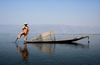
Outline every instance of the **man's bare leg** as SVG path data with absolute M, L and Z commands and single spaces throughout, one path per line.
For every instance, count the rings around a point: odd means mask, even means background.
M 21 32 L 17 37 L 15 41 L 16 42 L 23 34 Z
M 24 43 L 27 39 L 27 35 L 24 35 Z

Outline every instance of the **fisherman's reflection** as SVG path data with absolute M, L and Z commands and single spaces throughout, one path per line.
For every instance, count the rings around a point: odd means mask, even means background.
M 17 49 L 21 54 L 24 62 L 25 60 L 27 64 L 28 58 L 29 53 L 27 49 L 27 45 L 25 44 L 24 43 L 24 48 L 23 49 L 16 44 Z

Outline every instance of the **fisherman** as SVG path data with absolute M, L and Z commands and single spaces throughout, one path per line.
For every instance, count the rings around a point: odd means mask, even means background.
M 22 26 L 22 31 L 17 37 L 15 43 L 23 34 L 24 36 L 24 41 L 28 40 L 27 39 L 27 36 L 29 31 L 29 27 L 27 25 L 29 24 L 25 23 L 24 24 L 23 28 Z

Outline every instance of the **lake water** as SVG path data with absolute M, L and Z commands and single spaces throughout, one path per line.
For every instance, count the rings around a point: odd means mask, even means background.
M 88 38 L 84 39 L 74 42 L 72 43 L 74 44 L 67 44 L 69 43 L 63 44 L 52 44 L 54 43 L 50 44 L 51 43 L 33 44 L 34 43 L 24 44 L 23 41 L 23 37 L 21 38 L 15 43 L 14 42 L 17 35 L 18 34 L 2 34 L 4 33 L 0 34 L 0 65 L 100 65 L 100 35 L 89 35 L 90 37 L 90 43 L 88 43 L 88 39 L 86 39 Z M 74 38 L 84 36 L 86 35 L 62 35 L 58 34 L 60 35 L 56 35 L 56 38 L 57 40 L 66 39 Z M 28 40 L 32 39 L 32 38 L 37 35 L 35 34 L 31 34 L 28 36 Z

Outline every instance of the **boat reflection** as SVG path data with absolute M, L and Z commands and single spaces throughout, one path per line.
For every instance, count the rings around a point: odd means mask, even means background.
M 61 45 L 72 48 L 76 48 L 89 49 L 89 43 L 86 45 L 79 43 L 75 43 L 69 42 L 71 43 L 27 43 L 29 44 L 35 48 L 39 49 L 40 51 L 45 52 L 50 55 L 54 53 L 56 48 L 56 45 Z
M 89 49 L 89 44 L 91 43 L 85 44 L 87 45 L 83 44 L 74 42 L 73 43 L 69 43 L 59 44 L 67 47 L 78 49 L 77 48 L 85 49 Z
M 27 64 L 28 62 L 28 57 L 29 53 L 27 49 L 27 44 L 22 45 L 25 47 L 23 48 L 20 47 L 20 45 L 19 47 L 17 43 L 15 43 L 16 45 L 17 50 L 19 51 L 22 57 L 22 59 L 24 62 L 24 64 Z

